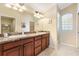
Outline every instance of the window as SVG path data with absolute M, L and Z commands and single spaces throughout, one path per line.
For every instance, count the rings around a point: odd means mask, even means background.
M 73 18 L 72 14 L 69 13 L 62 16 L 62 30 L 72 30 L 73 28 Z

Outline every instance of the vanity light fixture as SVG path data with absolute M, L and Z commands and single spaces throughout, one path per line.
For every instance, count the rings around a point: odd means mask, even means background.
M 22 12 L 26 11 L 26 6 L 25 8 L 24 3 L 13 3 L 11 4 L 10 2 L 9 4 L 5 4 L 6 7 L 11 8 L 20 12 Z
M 9 4 L 5 4 L 6 7 L 11 8 L 11 5 Z
M 18 8 L 14 6 L 13 8 L 14 10 L 18 10 Z
M 26 7 L 24 6 L 20 7 L 24 10 L 26 10 Z
M 45 17 L 43 15 L 43 14 L 37 11 L 35 11 L 34 16 L 34 17 L 39 18 Z
M 18 10 L 21 12 L 23 12 L 23 10 L 21 9 Z

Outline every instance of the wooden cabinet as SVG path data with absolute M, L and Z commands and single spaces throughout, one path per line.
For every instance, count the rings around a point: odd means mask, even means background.
M 46 38 L 42 38 L 42 49 L 43 51 L 46 47 Z
M 40 46 L 36 48 L 35 49 L 35 55 L 38 55 L 41 51 L 41 46 Z
M 33 42 L 30 42 L 24 45 L 24 56 L 33 56 L 34 54 L 34 46 Z
M 23 45 L 27 43 L 35 41 L 34 40 L 34 38 L 22 38 L 21 41 L 22 46 Z
M 44 35 L 39 35 L 34 37 L 24 38 L 18 39 L 15 41 L 8 42 L 0 44 L 0 55 L 3 56 L 32 56 L 37 55 L 49 46 L 49 34 L 42 34 Z
M 35 55 L 38 55 L 41 51 L 41 36 L 36 36 L 35 39 Z
M 2 44 L 2 49 L 3 47 L 2 52 L 3 50 L 2 55 L 5 56 L 18 56 L 22 55 L 22 51 L 21 40 L 16 40 L 18 41 L 14 41 Z
M 34 54 L 34 45 L 33 38 L 23 38 L 23 39 L 16 41 L 11 42 L 3 44 L 2 47 L 3 45 L 3 53 L 2 51 L 3 56 L 21 56 L 19 55 L 24 56 L 22 55 L 27 56 L 33 56 Z
M 13 48 L 17 46 L 21 45 L 21 41 L 19 40 L 15 41 L 14 41 L 6 43 L 1 46 L 3 46 L 3 50 L 5 50 Z
M 46 47 L 50 46 L 49 45 L 49 34 L 46 39 Z
M 0 45 L 0 57 L 2 54 L 2 45 Z
M 41 46 L 41 39 L 37 40 L 35 42 L 35 48 Z
M 22 39 L 23 51 L 23 55 L 26 56 L 33 56 L 34 54 L 34 38 L 26 38 Z
M 5 51 L 3 51 L 3 56 L 20 56 L 21 54 L 21 48 L 20 47 L 16 47 Z
M 46 34 L 42 36 L 42 50 L 46 49 L 49 45 L 49 34 Z

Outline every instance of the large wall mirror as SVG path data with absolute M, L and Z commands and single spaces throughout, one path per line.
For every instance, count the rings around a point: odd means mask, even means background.
M 3 16 L 1 16 L 1 33 L 10 33 L 15 32 L 15 18 Z

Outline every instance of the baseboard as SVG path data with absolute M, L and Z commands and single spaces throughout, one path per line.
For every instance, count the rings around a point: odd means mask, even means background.
M 78 48 L 75 46 L 70 44 L 64 43 L 60 43 L 63 45 L 69 46 L 71 47 Z

